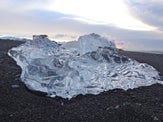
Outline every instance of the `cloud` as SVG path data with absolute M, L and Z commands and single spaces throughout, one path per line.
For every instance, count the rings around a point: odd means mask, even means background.
M 62 34 L 56 34 L 54 38 L 62 38 L 68 35 Z
M 35 33 L 35 34 L 44 33 L 51 33 L 49 34 L 56 33 L 57 31 L 64 30 L 59 28 L 62 28 L 62 21 L 63 23 L 65 22 L 61 20 L 66 17 L 71 17 L 71 16 L 56 12 L 53 12 L 45 10 L 33 10 L 25 11 L 22 13 L 17 12 L 13 11 L 10 11 L 10 9 L 7 10 L 1 10 L 0 15 L 1 16 L 0 23 L 0 32 L 3 33 L 10 33 L 17 34 L 15 33 L 23 34 L 21 33 L 27 34 L 31 34 L 31 35 Z
M 158 29 L 163 30 L 163 1 L 161 0 L 127 0 L 127 5 L 128 3 L 129 10 L 133 16 L 134 15 L 137 18 L 143 21 L 143 22 L 153 26 L 156 26 Z
M 0 9 L 3 10 L 7 10 L 12 9 L 12 11 L 18 12 L 22 12 L 30 10 L 46 9 L 46 5 L 47 7 L 51 2 L 53 0 L 46 0 L 46 3 L 45 0 L 1 0 L 0 3 Z
M 94 23 L 99 24 L 112 25 L 116 27 L 123 28 L 123 29 L 136 30 L 147 31 L 154 30 L 155 28 L 146 24 L 141 22 L 128 14 L 126 5 L 125 4 L 124 0 L 116 0 L 118 1 L 110 0 L 100 0 L 102 1 L 94 0 L 96 1 L 88 0 L 55 0 L 46 8 L 49 10 L 66 14 L 70 14 L 74 16 L 78 16 L 77 20 L 82 20 L 86 22 Z
M 65 41 L 66 40 L 73 40 L 77 39 L 77 36 L 70 35 L 66 34 L 57 34 L 54 36 L 54 40 L 55 39 L 59 40 L 57 39 Z
M 0 33 L 2 34 L 23 35 L 32 37 L 33 34 L 47 34 L 51 38 L 59 40 L 73 40 L 77 39 L 80 35 L 92 33 L 96 33 L 106 37 L 110 40 L 114 40 L 117 45 L 125 49 L 132 50 L 162 50 L 163 44 L 163 35 L 161 32 L 153 31 L 140 31 L 124 29 L 114 26 L 111 24 L 99 24 L 93 23 L 79 19 L 76 20 L 77 16 L 67 14 L 54 11 L 47 10 L 42 7 L 44 0 L 35 0 L 37 1 L 29 0 L 30 1 L 25 0 L 19 1 L 21 0 L 2 0 L 0 3 L 0 17 L 1 15 L 0 24 Z M 135 17 L 139 18 L 146 23 L 159 27 L 161 30 L 161 16 L 162 12 L 158 9 L 160 8 L 162 10 L 161 6 L 157 8 L 158 3 L 153 5 L 161 12 L 157 13 L 153 6 L 153 12 L 147 12 L 150 14 L 146 14 L 142 12 L 142 16 L 137 16 L 141 14 L 140 10 L 135 11 L 135 8 L 139 9 L 143 11 L 147 7 L 143 8 L 143 4 L 148 2 L 144 0 L 139 0 L 138 3 L 134 3 L 130 0 L 129 0 L 127 5 L 131 5 L 129 8 L 132 14 L 135 13 Z M 151 15 L 155 17 L 150 20 L 147 15 Z M 36 8 L 32 7 L 37 3 Z M 22 8 L 26 5 L 26 9 Z M 158 15 L 159 20 L 156 19 Z M 157 21 L 154 23 L 154 19 Z M 52 0 L 47 0 L 50 2 Z M 122 20 L 117 20 L 120 21 Z
M 0 32 L 4 34 L 4 32 L 17 35 L 17 34 L 33 36 L 31 35 L 36 34 L 45 34 L 49 35 L 50 38 L 60 40 L 73 40 L 77 39 L 80 35 L 92 33 L 96 33 L 106 37 L 110 40 L 114 40 L 116 44 L 124 49 L 133 50 L 162 50 L 163 44 L 162 42 L 163 38 L 162 34 L 155 32 L 143 31 L 134 31 L 117 28 L 113 26 L 105 25 L 90 24 L 86 22 L 76 20 L 71 17 L 65 17 L 65 15 L 60 13 L 54 12 L 44 11 L 26 12 L 26 15 L 18 13 L 12 14 L 9 12 L 3 11 L 5 12 L 0 13 L 1 18 L 0 21 L 0 28 L 1 26 Z M 41 13 L 47 14 L 45 18 L 44 18 Z M 7 21 L 5 20 L 12 20 L 11 22 Z M 11 15 L 9 16 L 5 16 L 6 14 Z

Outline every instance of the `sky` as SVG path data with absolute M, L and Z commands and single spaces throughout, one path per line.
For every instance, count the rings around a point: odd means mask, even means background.
M 96 33 L 101 35 L 115 42 L 118 48 L 121 48 L 126 50 L 147 51 L 163 51 L 163 0 L 0 0 L 0 36 L 9 36 L 32 37 L 32 35 L 41 34 L 47 34 L 50 39 L 60 41 L 67 41 L 76 40 L 81 35 L 92 33 Z

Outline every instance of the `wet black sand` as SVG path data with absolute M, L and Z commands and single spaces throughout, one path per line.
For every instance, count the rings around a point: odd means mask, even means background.
M 54 99 L 49 98 L 44 96 L 39 93 L 27 90 L 23 83 L 19 79 L 21 70 L 11 58 L 7 54 L 7 50 L 12 47 L 20 44 L 20 42 L 8 41 L 4 41 L 0 40 L 0 122 L 55 122 L 59 121 L 72 122 L 81 122 L 79 121 L 88 122 L 124 122 L 152 122 L 154 121 L 163 122 L 163 85 L 157 84 L 147 87 L 142 87 L 135 89 L 126 91 L 120 90 L 114 90 L 102 93 L 98 95 L 86 95 L 84 96 L 80 95 L 70 100 L 66 100 L 58 97 Z M 163 55 L 148 54 L 142 53 L 124 52 L 120 52 L 138 60 L 141 62 L 146 62 L 152 65 L 159 70 L 161 75 L 163 75 Z

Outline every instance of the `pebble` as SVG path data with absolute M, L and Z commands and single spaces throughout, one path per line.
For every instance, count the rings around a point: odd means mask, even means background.
M 14 115 L 12 114 L 8 115 L 11 117 Z
M 61 103 L 62 107 L 64 104 L 62 101 Z
M 154 121 L 159 121 L 159 119 L 155 116 L 153 117 Z
M 125 102 L 124 101 L 123 106 L 126 106 L 130 104 L 129 102 Z
M 106 109 L 107 111 L 110 110 L 115 108 L 112 106 L 108 107 Z
M 117 109 L 121 106 L 117 105 L 116 104 L 115 109 Z
M 19 88 L 20 86 L 15 84 L 10 86 L 13 88 Z
M 141 106 L 143 104 L 140 103 L 136 103 L 137 106 Z

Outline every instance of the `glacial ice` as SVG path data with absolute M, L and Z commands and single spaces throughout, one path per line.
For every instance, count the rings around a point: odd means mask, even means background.
M 63 98 L 68 98 L 70 99 L 80 94 L 99 94 L 100 92 L 107 91 L 112 89 L 119 88 L 126 90 L 136 88 L 140 86 L 146 86 L 151 85 L 158 82 L 159 75 L 155 68 L 147 64 L 138 62 L 125 56 L 120 55 L 113 42 L 106 39 L 98 35 L 93 33 L 93 34 L 81 36 L 77 41 L 68 42 L 63 44 L 59 44 L 56 42 L 50 41 L 46 35 L 38 35 L 33 36 L 33 40 L 29 41 L 17 47 L 10 49 L 8 53 L 17 63 L 21 67 L 22 71 L 21 75 L 21 79 L 26 85 L 29 89 L 44 92 L 48 94 L 48 96 L 52 97 L 59 96 Z

